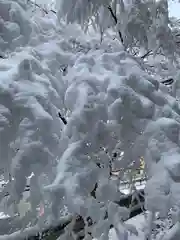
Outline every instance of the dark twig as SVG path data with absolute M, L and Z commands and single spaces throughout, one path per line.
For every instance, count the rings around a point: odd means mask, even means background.
M 174 81 L 174 79 L 172 78 L 168 78 L 170 79 L 163 80 L 161 83 L 165 85 L 171 85 Z
M 108 10 L 110 11 L 112 18 L 113 18 L 116 25 L 118 24 L 118 20 L 116 16 L 111 7 L 112 6 L 108 6 Z M 118 32 L 120 39 L 123 45 L 124 42 L 122 34 L 120 30 Z
M 58 115 L 60 119 L 61 119 L 65 126 L 66 124 L 67 126 L 67 119 L 66 121 L 65 117 L 62 116 L 60 112 L 58 112 Z
M 55 14 L 57 14 L 57 12 L 53 10 L 52 9 L 48 11 L 44 8 L 35 2 L 31 1 L 33 0 L 28 0 L 28 2 L 29 2 L 40 9 L 46 14 L 49 14 L 47 13 L 51 12 Z
M 151 53 L 152 55 L 152 50 L 150 50 L 147 52 L 142 56 L 140 57 L 143 59 L 150 55 Z

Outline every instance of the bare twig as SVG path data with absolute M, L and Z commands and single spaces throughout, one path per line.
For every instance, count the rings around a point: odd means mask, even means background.
M 60 112 L 58 112 L 58 115 L 60 119 L 61 119 L 65 126 L 66 124 L 67 126 L 67 119 L 66 121 L 65 117 L 62 116 Z
M 113 18 L 116 25 L 118 24 L 118 21 L 116 16 L 111 7 L 112 6 L 108 6 L 108 10 L 110 11 L 112 18 Z M 118 32 L 120 39 L 123 45 L 124 42 L 122 34 L 120 30 Z
M 35 2 L 31 1 L 33 0 L 28 0 L 28 2 L 29 2 L 40 9 L 46 14 L 49 14 L 47 13 L 51 12 L 55 14 L 57 14 L 57 12 L 51 9 L 50 11 L 49 9 L 49 11 L 44 8 Z
M 147 52 L 142 56 L 140 57 L 143 59 L 152 54 L 152 50 L 150 50 Z
M 163 80 L 161 83 L 165 85 L 171 85 L 174 81 L 174 79 L 172 78 L 168 78 L 170 79 Z

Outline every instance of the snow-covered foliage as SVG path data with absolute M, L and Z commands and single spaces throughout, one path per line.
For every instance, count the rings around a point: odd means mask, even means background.
M 65 17 L 68 22 L 77 22 L 86 27 L 90 23 L 95 22 L 93 23 L 99 27 L 101 34 L 105 31 L 110 27 L 115 27 L 118 33 L 120 39 L 125 48 L 132 48 L 136 46 L 143 46 L 145 49 L 157 51 L 160 49 L 164 51 L 167 54 L 173 56 L 175 52 L 174 36 L 171 32 L 171 29 L 169 28 L 168 5 L 168 1 L 166 0 L 155 1 L 149 0 L 144 1 L 140 0 L 132 0 L 128 1 L 118 0 L 98 0 L 100 1 L 92 0 L 57 0 L 57 6 L 59 10 L 58 14 L 59 18 Z
M 66 208 L 69 214 L 82 216 L 85 222 L 85 234 L 92 233 L 93 237 L 107 240 L 109 228 L 113 225 L 121 238 L 128 227 L 122 222 L 128 218 L 129 211 L 124 207 L 120 207 L 114 202 L 122 197 L 119 191 L 120 178 L 123 174 L 115 181 L 111 177 L 112 168 L 127 168 L 135 161 L 134 168 L 138 167 L 140 158 L 144 156 L 149 177 L 146 189 L 146 207 L 153 214 L 158 211 L 163 215 L 174 205 L 179 206 L 179 200 L 180 160 L 179 136 L 180 126 L 180 106 L 177 99 L 179 95 L 180 81 L 179 72 L 176 73 L 172 92 L 164 91 L 159 81 L 149 74 L 142 59 L 136 58 L 107 36 L 100 45 L 98 35 L 86 36 L 76 24 L 67 26 L 62 22 L 57 24 L 55 15 L 48 14 L 44 18 L 40 13 L 32 15 L 25 1 L 0 0 L 1 39 L 0 46 L 2 53 L 0 64 L 0 168 L 4 170 L 4 178 L 8 178 L 10 172 L 12 178 L 0 195 L 2 200 L 7 190 L 10 194 L 7 205 L 13 205 L 17 213 L 16 205 L 20 202 L 28 177 L 33 173 L 30 182 L 30 197 L 31 211 L 22 217 L 22 228 L 38 223 L 41 227 L 46 220 L 51 223 L 58 222 L 62 214 L 62 209 Z M 132 23 L 138 14 L 143 12 L 144 6 L 137 2 L 125 10 L 120 2 L 120 13 L 132 18 L 121 17 L 125 21 L 121 28 L 124 41 L 128 46 L 132 44 L 130 36 L 146 46 L 148 37 L 147 32 L 142 31 L 134 33 Z M 80 0 L 69 17 L 74 2 L 62 1 L 64 14 L 68 14 L 69 22 L 78 19 L 84 22 L 91 16 L 97 14 L 100 9 L 105 15 L 105 9 L 100 1 L 88 2 L 84 5 Z M 158 32 L 159 44 L 168 51 L 171 41 L 162 41 L 160 32 Z M 163 2 L 159 2 L 159 8 L 158 12 L 163 18 L 167 16 Z M 45 207 L 43 215 L 37 220 L 37 209 L 43 201 Z M 144 31 L 153 29 L 155 16 Z M 91 9 L 79 11 L 91 2 Z M 89 216 L 94 224 L 89 227 L 88 222 Z M 72 230 L 70 225 L 64 237 Z M 163 26 L 168 21 L 164 21 L 161 30 L 165 33 Z M 152 2 L 148 8 L 154 8 Z M 140 23 L 149 19 L 141 19 Z M 121 222 L 121 230 L 117 230 Z M 107 2 L 107 6 L 112 3 Z M 80 9 L 78 4 L 82 4 Z

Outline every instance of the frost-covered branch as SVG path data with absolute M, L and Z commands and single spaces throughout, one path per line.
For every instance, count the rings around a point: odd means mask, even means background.
M 34 239 L 41 239 L 39 238 L 38 237 L 39 233 L 43 233 L 39 235 L 45 237 L 46 235 L 46 237 L 50 235 L 52 229 L 53 229 L 60 232 L 72 221 L 72 216 L 64 216 L 66 217 L 62 217 L 57 223 L 53 225 L 52 223 L 50 224 L 46 224 L 46 226 L 43 226 L 43 228 L 37 225 L 32 227 L 27 228 L 23 230 L 18 231 L 11 234 L 7 234 L 7 235 L 0 236 L 0 240 L 18 240 L 33 239 L 34 236 Z
M 68 212 L 73 218 L 73 223 L 77 215 L 83 221 L 85 235 L 91 233 L 94 238 L 99 239 L 103 236 L 108 236 L 109 230 L 112 226 L 116 228 L 129 217 L 129 206 L 119 206 L 117 202 L 121 196 L 119 189 L 120 179 L 125 177 L 125 170 L 138 168 L 142 155 L 145 160 L 148 176 L 145 192 L 145 208 L 152 212 L 166 213 L 173 205 L 177 204 L 175 186 L 179 186 L 180 173 L 179 160 L 180 106 L 178 101 L 180 85 L 178 67 L 175 72 L 177 76 L 170 77 L 175 81 L 164 82 L 172 85 L 173 92 L 166 91 L 166 87 L 160 84 L 161 80 L 146 71 L 147 64 L 142 59 L 134 57 L 126 51 L 122 50 L 116 42 L 109 44 L 109 37 L 99 46 L 95 47 L 98 41 L 95 34 L 89 41 L 90 36 L 85 35 L 78 26 L 74 24 L 67 26 L 62 23 L 58 25 L 50 16 L 42 17 L 38 16 L 28 17 L 21 1 L 14 1 L 8 0 L 6 4 L 0 0 L 0 5 L 6 14 L 1 16 L 0 23 L 3 30 L 0 43 L 0 47 L 10 54 L 11 58 L 0 60 L 0 66 L 1 75 L 0 88 L 0 169 L 4 169 L 4 179 L 10 171 L 13 180 L 7 184 L 4 191 L 9 192 L 8 205 L 17 207 L 22 198 L 28 178 L 33 172 L 33 176 L 30 180 L 29 200 L 32 211 L 22 218 L 23 228 L 35 222 L 41 224 L 49 220 L 53 223 L 59 221 L 66 206 Z M 62 2 L 58 13 L 59 21 L 63 15 L 69 23 L 78 22 L 84 25 L 93 17 L 103 30 L 118 24 L 117 29 L 121 29 L 122 36 L 127 49 L 132 47 L 135 42 L 144 49 L 153 49 L 154 43 L 159 42 L 155 50 L 160 48 L 169 55 L 174 49 L 174 40 L 168 27 L 167 8 L 165 1 L 156 2 L 151 7 L 144 2 L 135 1 L 127 9 L 121 1 L 120 11 L 123 21 L 120 23 L 116 4 L 112 6 L 112 1 L 107 2 L 116 18 L 113 23 L 110 9 L 105 8 L 101 1 L 73 1 L 67 0 Z M 111 177 L 112 169 L 125 169 L 116 181 Z M 85 51 L 81 48 L 76 50 L 72 39 L 76 39 L 83 47 L 86 42 L 89 50 Z M 43 201 L 44 211 L 41 217 L 37 217 L 37 209 Z M 65 234 L 74 234 L 72 225 L 67 227 Z M 66 74 L 62 73 L 61 66 L 68 66 Z M 158 16 L 150 11 L 155 9 L 159 12 Z M 87 219 L 93 220 L 89 225 Z M 157 62 L 154 68 L 158 69 Z M 168 75 L 170 66 L 168 65 Z

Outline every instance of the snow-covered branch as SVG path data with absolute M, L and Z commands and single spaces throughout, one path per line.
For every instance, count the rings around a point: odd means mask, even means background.
M 33 173 L 29 184 L 30 188 L 28 199 L 32 208 L 22 219 L 23 228 L 36 223 L 40 225 L 47 221 L 51 224 L 60 220 L 65 209 L 75 222 L 77 214 L 83 220 L 85 237 L 91 234 L 95 239 L 107 238 L 110 229 L 113 225 L 117 229 L 120 223 L 124 230 L 123 223 L 129 216 L 129 208 L 116 204 L 122 196 L 119 190 L 120 185 L 127 169 L 135 170 L 139 167 L 141 157 L 145 159 L 148 178 L 145 191 L 145 203 L 146 209 L 153 213 L 159 212 L 164 215 L 173 206 L 179 204 L 176 190 L 179 186 L 180 172 L 180 164 L 179 160 L 180 106 L 178 101 L 180 85 L 179 80 L 178 61 L 169 63 L 161 60 L 157 63 L 153 58 L 154 73 L 147 71 L 151 56 L 149 51 L 142 58 L 131 55 L 124 49 L 130 49 L 135 42 L 144 49 L 152 49 L 153 53 L 160 51 L 168 57 L 178 57 L 173 35 L 168 26 L 167 2 L 161 1 L 150 5 L 141 1 L 134 1 L 127 7 L 122 0 L 118 6 L 117 1 L 107 1 L 105 6 L 103 1 L 69 0 L 61 1 L 61 6 L 58 10 L 59 24 L 53 16 L 28 15 L 26 6 L 21 0 L 15 1 L 9 0 L 5 2 L 0 0 L 0 24 L 2 31 L 0 42 L 0 47 L 3 52 L 8 55 L 8 59 L 0 59 L 0 79 L 0 169 L 4 169 L 3 177 L 7 180 L 9 173 L 12 177 L 0 195 L 3 204 L 4 191 L 9 193 L 8 206 L 14 207 L 16 213 L 29 177 Z M 125 48 L 106 35 L 104 41 L 100 45 L 98 35 L 85 35 L 75 21 L 80 22 L 83 26 L 93 18 L 103 31 L 115 25 Z M 123 169 L 116 180 L 112 176 L 113 169 Z M 65 235 L 74 234 L 72 224 L 65 230 Z M 44 207 L 42 215 L 38 216 L 37 210 L 42 203 Z M 67 26 L 60 17 L 66 17 L 67 22 L 73 23 Z M 162 80 L 164 71 L 168 72 L 166 80 Z M 172 89 L 167 91 L 167 84 L 172 85 Z M 143 58 L 147 58 L 148 64 L 146 64 Z M 119 237 L 124 236 L 123 230 Z

